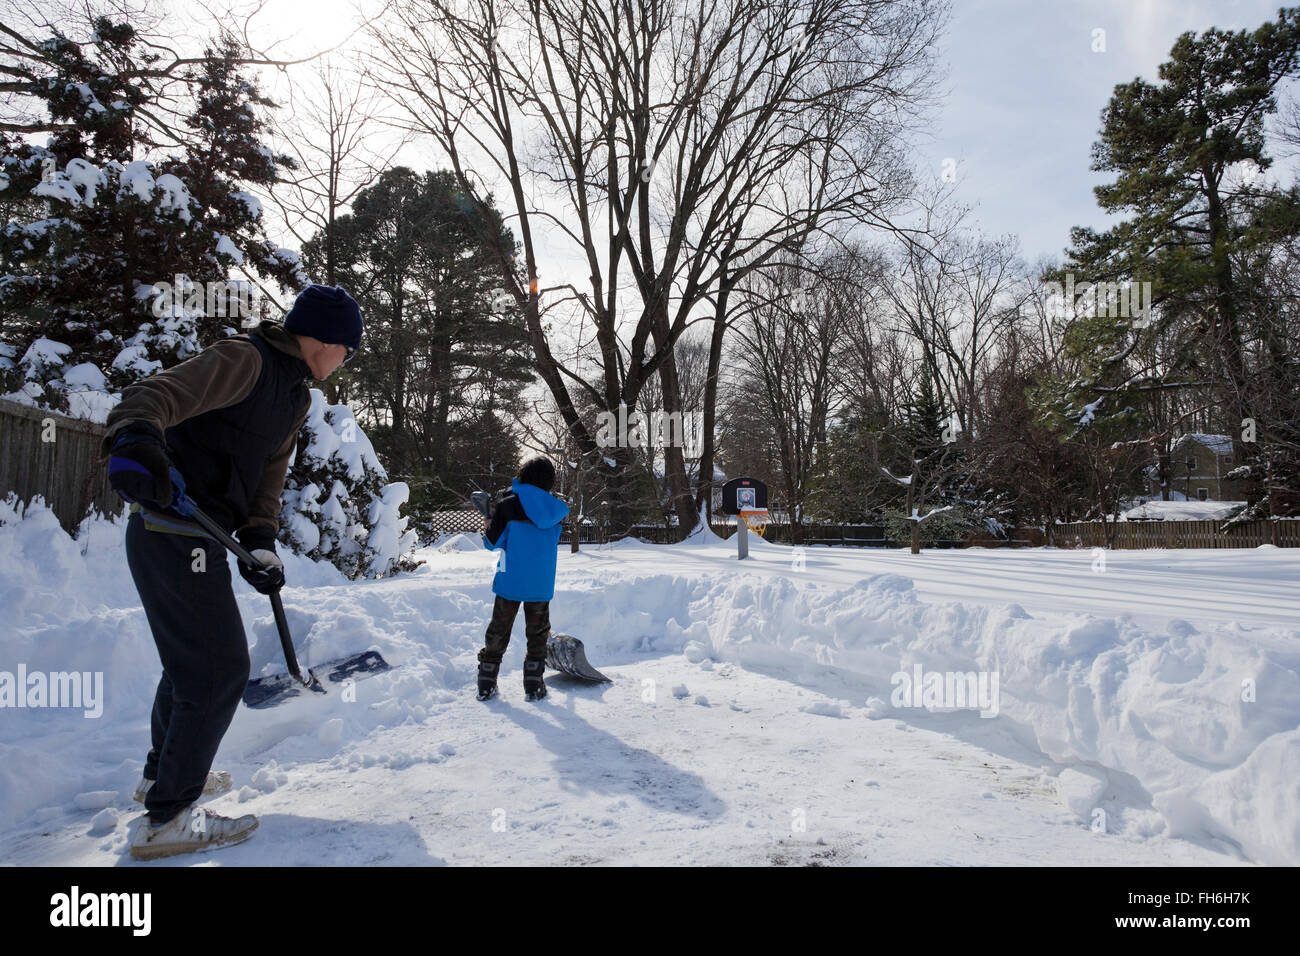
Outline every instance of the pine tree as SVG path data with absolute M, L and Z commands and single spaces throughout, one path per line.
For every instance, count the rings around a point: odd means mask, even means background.
M 1042 391 L 1038 399 L 1044 418 L 1068 436 L 1094 430 L 1096 442 L 1134 441 L 1151 428 L 1142 411 L 1150 393 L 1205 389 L 1213 393 L 1223 430 L 1235 433 L 1244 419 L 1259 418 L 1261 397 L 1251 357 L 1268 310 L 1262 309 L 1243 270 L 1267 245 L 1300 234 L 1300 194 L 1267 186 L 1258 176 L 1272 164 L 1265 150 L 1265 118 L 1276 110 L 1274 90 L 1300 64 L 1300 10 L 1291 8 L 1254 31 L 1187 33 L 1177 39 L 1154 84 L 1140 78 L 1117 86 L 1103 114 L 1101 135 L 1093 150 L 1093 170 L 1115 174 L 1115 181 L 1095 188 L 1100 207 L 1129 218 L 1103 233 L 1075 227 L 1069 261 L 1051 278 L 1077 287 L 1102 283 L 1150 283 L 1150 312 L 1143 316 L 1124 315 L 1109 299 L 1098 309 L 1085 299 L 1069 330 L 1066 344 L 1083 373 Z M 1253 455 L 1251 446 L 1234 443 L 1236 458 Z
M 269 191 L 296 162 L 289 156 L 275 153 L 262 142 L 270 132 L 264 113 L 278 108 L 242 70 L 240 62 L 248 53 L 234 37 L 225 33 L 216 48 L 206 48 L 204 60 L 186 77 L 195 91 L 196 107 L 186 119 L 188 150 L 172 171 L 186 183 L 198 212 L 183 257 L 192 264 L 188 277 L 198 284 L 218 283 L 233 275 L 257 275 L 277 281 L 281 288 L 295 292 L 308 282 L 295 254 L 278 248 L 266 239 L 262 224 L 262 205 L 253 190 Z M 204 314 L 198 321 L 200 338 L 208 342 L 231 332 L 225 316 Z
M 418 173 L 404 166 L 388 170 L 358 195 L 351 213 L 337 217 L 332 228 L 338 272 L 352 276 L 353 292 L 367 317 L 366 346 L 340 382 L 338 394 L 351 402 L 365 420 L 380 457 L 392 471 L 417 484 L 417 497 L 423 509 L 459 504 L 472 488 L 451 451 L 474 449 L 473 459 L 500 466 L 514 459 L 517 448 L 512 435 L 497 426 L 500 414 L 516 410 L 522 385 L 530 379 L 523 327 L 515 304 L 499 294 L 493 257 L 472 217 L 481 214 L 458 200 L 450 172 Z M 304 262 L 313 270 L 323 269 L 329 252 L 324 230 L 304 245 Z M 505 242 L 513 242 L 497 216 L 495 225 Z
M 0 388 L 57 408 L 68 408 L 69 372 L 80 382 L 97 375 L 111 388 L 120 388 L 185 358 L 218 337 L 238 331 L 228 316 L 217 316 L 201 283 L 224 283 L 231 265 L 244 265 L 292 290 L 305 282 L 295 254 L 275 248 L 262 234 L 259 204 L 243 186 L 270 184 L 279 161 L 255 141 L 262 128 L 253 111 L 270 105 L 235 69 L 240 50 L 229 41 L 187 78 L 195 90 L 195 107 L 185 122 L 193 134 L 188 154 L 150 160 L 139 158 L 151 144 L 143 125 L 130 122 L 133 111 L 149 104 L 140 88 L 113 77 L 138 72 L 149 62 L 130 27 L 100 19 L 93 53 L 57 35 L 48 40 L 54 72 L 35 86 L 53 123 L 69 119 L 74 126 L 57 132 L 46 147 L 28 146 L 11 137 L 1 141 L 5 191 L 30 198 L 9 205 L 25 213 L 0 232 L 0 307 L 7 315 L 3 333 L 9 359 Z M 158 294 L 175 283 L 174 294 Z
M 328 405 L 319 389 L 311 389 L 311 404 L 299 438 L 298 452 L 286 478 L 279 538 L 297 553 L 334 564 L 350 578 L 381 577 L 416 567 L 409 554 L 417 542 L 416 532 L 407 530 L 408 519 L 399 513 L 409 496 L 409 486 L 403 482 L 389 482 L 369 440 L 345 405 Z
M 838 420 L 828 425 L 826 440 L 818 450 L 818 465 L 812 480 L 808 503 L 809 510 L 839 522 L 870 522 L 879 520 L 885 505 L 900 497 L 895 485 L 884 482 L 875 461 L 877 444 L 888 423 L 882 410 L 856 408 L 848 411 Z
M 934 451 L 943 440 L 944 418 L 943 408 L 933 381 L 932 375 L 927 367 L 923 372 L 916 395 L 907 408 L 907 421 L 903 431 L 905 444 L 909 444 L 914 451 L 914 458 L 922 458 Z

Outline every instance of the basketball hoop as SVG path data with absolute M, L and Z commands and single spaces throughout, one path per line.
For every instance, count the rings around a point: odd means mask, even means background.
M 761 537 L 768 524 L 768 497 L 766 484 L 753 477 L 739 477 L 728 480 L 722 487 L 722 510 L 724 514 L 738 516 L 736 540 L 738 559 L 742 560 L 748 558 L 748 531 L 752 530 Z
M 761 537 L 763 535 L 769 521 L 769 513 L 767 509 L 747 510 L 741 510 L 739 517 L 748 528 Z

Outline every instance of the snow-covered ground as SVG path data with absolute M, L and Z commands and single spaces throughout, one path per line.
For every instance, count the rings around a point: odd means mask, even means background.
M 614 683 L 592 687 L 549 676 L 550 698 L 526 704 L 520 684 L 522 620 L 505 662 L 501 698 L 484 706 L 473 699 L 474 658 L 490 611 L 490 556 L 465 539 L 422 552 L 419 571 L 387 580 L 348 583 L 334 569 L 288 556 L 287 614 L 307 664 L 374 646 L 397 668 L 356 685 L 355 702 L 338 693 L 237 715 L 217 761 L 236 775 L 236 792 L 210 801 L 218 812 L 259 814 L 262 828 L 246 845 L 161 865 L 517 863 L 1040 864 L 1191 865 L 1300 864 L 1300 550 L 1107 552 L 1103 568 L 1090 550 L 888 551 L 754 545 L 750 562 L 736 562 L 734 545 L 714 540 L 668 547 L 626 543 L 562 553 L 552 624 L 585 640 L 589 657 Z M 0 670 L 103 672 L 102 716 L 67 708 L 0 709 L 0 861 L 23 864 L 119 865 L 138 809 L 128 798 L 144 757 L 157 660 L 121 551 L 122 525 L 95 523 L 86 541 L 71 541 L 39 507 L 21 521 L 0 522 Z M 996 693 L 979 709 L 917 706 L 900 691 L 921 674 L 970 673 Z M 279 670 L 279 651 L 268 602 L 235 578 L 257 673 Z

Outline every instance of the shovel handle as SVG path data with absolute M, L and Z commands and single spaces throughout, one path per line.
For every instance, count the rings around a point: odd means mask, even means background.
M 171 507 L 182 515 L 193 519 L 228 550 L 252 569 L 261 564 L 240 543 L 200 509 L 195 502 L 184 494 L 184 482 L 177 470 L 172 468 L 172 480 L 177 490 Z M 311 688 L 316 684 L 314 678 L 304 677 L 298 663 L 280 594 L 277 588 L 269 594 L 275 621 L 285 659 L 290 675 L 304 687 Z

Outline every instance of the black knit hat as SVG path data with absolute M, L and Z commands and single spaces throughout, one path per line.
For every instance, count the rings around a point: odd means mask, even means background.
M 530 484 L 550 493 L 554 485 L 555 473 L 553 464 L 547 459 L 539 456 L 528 461 L 520 468 L 517 477 L 521 484 Z
M 341 344 L 353 350 L 359 348 L 364 327 L 360 308 L 356 302 L 343 288 L 312 284 L 301 291 L 285 318 L 283 325 L 286 331 L 312 337 L 326 344 Z

